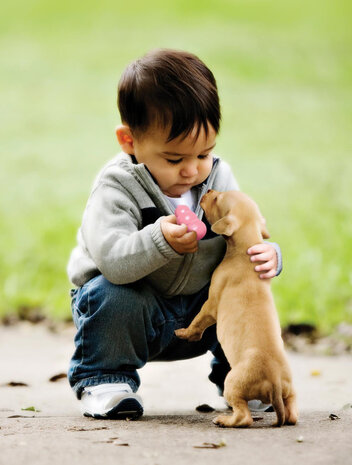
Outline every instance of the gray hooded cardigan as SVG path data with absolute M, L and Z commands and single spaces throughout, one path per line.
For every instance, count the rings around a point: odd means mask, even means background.
M 162 234 L 160 222 L 162 217 L 173 214 L 175 209 L 163 194 L 144 164 L 137 164 L 135 158 L 122 152 L 105 165 L 95 180 L 83 217 L 77 237 L 78 244 L 71 253 L 67 269 L 69 278 L 74 285 L 81 286 L 94 277 L 101 274 L 112 283 L 122 285 L 145 278 L 162 296 L 170 296 L 196 293 L 210 281 L 212 273 L 223 257 L 226 249 L 225 240 L 212 232 L 199 204 L 201 197 L 210 189 L 225 191 L 239 188 L 229 165 L 215 156 L 212 171 L 203 183 L 193 188 L 197 194 L 197 205 L 195 214 L 207 224 L 207 234 L 199 243 L 199 247 L 197 253 L 181 255 L 172 249 Z M 280 264 L 278 274 L 281 270 L 281 256 L 279 247 L 273 243 L 277 251 Z

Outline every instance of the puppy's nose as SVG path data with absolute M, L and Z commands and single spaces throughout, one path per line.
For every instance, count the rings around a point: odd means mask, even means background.
M 214 192 L 212 191 L 214 190 L 210 189 L 206 192 L 209 193 Z

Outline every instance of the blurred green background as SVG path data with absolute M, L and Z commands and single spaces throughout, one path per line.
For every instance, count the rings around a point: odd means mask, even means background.
M 352 117 L 351 2 L 338 0 L 285 1 L 245 0 L 185 0 L 121 2 L 117 0 L 56 1 L 14 0 L 3 5 L 0 20 L 1 161 L 0 232 L 0 316 L 34 307 L 57 319 L 70 316 L 69 285 L 65 270 L 93 179 L 100 167 L 118 151 L 113 129 L 120 122 L 116 106 L 116 84 L 125 65 L 154 47 L 183 48 L 198 55 L 213 71 L 217 79 L 222 104 L 223 122 L 216 152 L 230 162 L 242 189 L 256 199 L 266 217 L 272 239 L 281 245 L 284 257 L 284 273 L 272 282 L 282 324 L 290 322 L 312 322 L 327 332 L 341 321 L 352 322 L 352 198 L 351 127 Z

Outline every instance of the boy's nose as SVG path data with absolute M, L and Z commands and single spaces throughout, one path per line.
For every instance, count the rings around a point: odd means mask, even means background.
M 183 168 L 181 171 L 181 175 L 184 177 L 188 177 L 190 178 L 195 176 L 198 174 L 198 170 L 197 163 L 192 162 L 188 162 Z

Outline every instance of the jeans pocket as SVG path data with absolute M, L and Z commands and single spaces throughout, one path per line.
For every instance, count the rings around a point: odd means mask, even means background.
M 77 294 L 79 290 L 80 289 L 72 289 L 70 290 L 71 304 L 71 309 L 72 315 L 74 315 L 74 311 L 76 303 L 77 298 Z
M 79 319 L 83 317 L 87 313 L 89 308 L 88 291 L 83 285 L 81 288 L 75 289 L 71 291 L 71 309 L 74 323 L 78 329 L 79 323 Z

